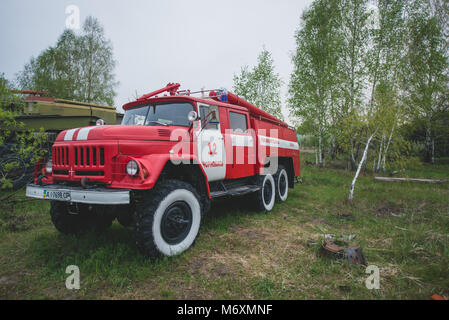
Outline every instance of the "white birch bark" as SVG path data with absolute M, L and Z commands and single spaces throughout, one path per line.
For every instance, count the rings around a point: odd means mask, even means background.
M 435 162 L 435 148 L 434 139 L 432 139 L 432 154 L 431 163 L 434 164 Z
M 383 135 L 382 138 L 380 145 L 379 152 L 378 160 L 376 170 L 376 172 L 379 172 L 381 164 L 382 156 L 383 147 L 384 143 L 385 135 Z
M 365 147 L 361 161 L 360 161 L 356 172 L 351 184 L 348 200 L 352 203 L 355 185 L 361 169 L 366 159 L 369 147 L 370 144 L 372 139 L 376 133 L 375 131 L 368 139 Z
M 320 123 L 319 128 L 319 135 L 318 139 L 319 141 L 318 143 L 319 147 L 318 149 L 319 165 L 322 166 L 322 128 Z
M 384 151 L 384 153 L 382 161 L 382 169 L 385 173 L 386 161 L 386 157 L 392 138 L 395 128 L 396 124 L 396 120 L 393 124 L 392 130 L 391 130 L 390 134 L 386 147 Z

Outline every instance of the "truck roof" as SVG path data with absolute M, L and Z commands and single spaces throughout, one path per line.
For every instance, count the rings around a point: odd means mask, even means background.
M 207 90 L 203 90 L 196 92 L 192 92 L 189 90 L 178 90 L 181 84 L 177 83 L 170 83 L 165 87 L 142 96 L 136 100 L 123 105 L 123 109 L 126 110 L 132 107 L 145 104 L 159 102 L 174 100 L 180 100 L 210 104 L 233 109 L 249 112 L 251 116 L 262 120 L 271 122 L 283 127 L 293 129 L 288 124 L 283 121 L 259 108 L 225 89 Z M 203 97 L 195 97 L 190 95 L 196 93 L 201 93 Z M 162 96 L 157 96 L 167 91 L 170 95 L 166 94 Z M 204 92 L 209 92 L 209 97 L 204 96 Z
M 209 98 L 202 98 L 184 95 L 166 96 L 150 98 L 145 100 L 139 100 L 133 101 L 123 105 L 123 109 L 126 110 L 130 108 L 135 106 L 142 105 L 150 103 L 168 101 L 184 101 L 197 102 L 219 106 L 224 107 L 231 108 L 243 111 L 248 111 L 247 108 L 232 104 L 222 102 Z

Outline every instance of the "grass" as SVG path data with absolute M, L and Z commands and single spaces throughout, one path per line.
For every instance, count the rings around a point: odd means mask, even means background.
M 271 299 L 427 299 L 435 293 L 449 297 L 449 184 L 390 183 L 374 182 L 371 175 L 361 175 L 355 190 L 355 201 L 352 206 L 345 202 L 353 173 L 344 170 L 306 166 L 302 167 L 302 180 L 290 193 L 287 201 L 276 205 L 271 213 L 253 212 L 247 197 L 213 201 L 212 209 L 206 216 L 196 245 L 180 256 L 149 261 L 139 254 L 132 241 L 131 232 L 116 223 L 102 235 L 88 234 L 79 238 L 59 234 L 52 225 L 49 216 L 49 203 L 41 200 L 0 204 L 0 299 Z M 380 290 L 368 290 L 365 286 L 365 267 L 321 255 L 320 246 L 324 234 L 348 235 L 357 234 L 354 243 L 361 246 L 368 264 L 378 266 L 380 270 Z M 433 166 L 426 165 L 401 173 L 413 177 L 449 178 L 449 164 L 440 164 Z M 67 290 L 65 286 L 67 265 L 78 265 L 81 276 L 81 290 Z

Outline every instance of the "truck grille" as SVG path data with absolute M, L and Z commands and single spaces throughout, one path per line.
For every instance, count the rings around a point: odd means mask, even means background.
M 69 148 L 67 147 L 54 147 L 53 150 L 53 159 L 52 163 L 58 165 L 62 165 L 62 166 L 70 164 L 69 163 Z
M 68 146 L 54 146 L 52 149 L 52 153 L 53 175 L 68 176 L 71 169 L 75 176 L 93 176 L 100 177 L 105 175 L 104 171 L 105 161 L 105 147 L 92 145 L 82 146 L 70 145 Z
M 104 166 L 104 147 L 92 146 L 78 146 L 73 148 L 75 153 L 74 162 L 75 166 L 91 166 L 95 167 L 99 165 L 100 166 Z

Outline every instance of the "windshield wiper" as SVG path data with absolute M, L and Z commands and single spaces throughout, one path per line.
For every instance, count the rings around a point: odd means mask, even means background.
M 151 120 L 147 122 L 149 123 L 153 123 L 151 122 L 159 124 L 166 126 L 168 126 L 168 124 L 155 120 Z

